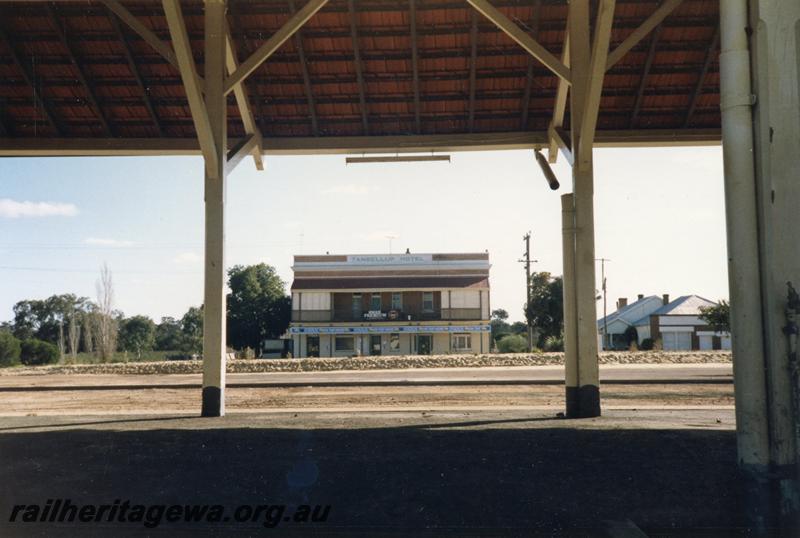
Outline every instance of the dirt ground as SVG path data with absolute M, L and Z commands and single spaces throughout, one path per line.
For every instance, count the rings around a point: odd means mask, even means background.
M 522 385 L 476 385 L 470 386 L 332 387 L 296 387 L 228 388 L 226 406 L 229 411 L 263 411 L 361 409 L 434 409 L 467 407 L 486 408 L 552 408 L 557 411 L 563 406 L 564 388 L 557 385 L 528 386 Z M 148 388 L 140 389 L 21 391 L 0 392 L 0 415 L 62 415 L 137 413 L 176 413 L 195 412 L 199 406 L 200 392 L 195 388 Z M 602 390 L 603 405 L 607 408 L 627 408 L 733 406 L 733 387 L 726 384 L 698 384 L 676 385 L 638 384 L 634 385 L 605 385 Z

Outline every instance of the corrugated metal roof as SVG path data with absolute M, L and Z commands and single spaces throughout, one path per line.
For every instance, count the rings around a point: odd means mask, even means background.
M 149 137 L 188 138 L 196 136 L 178 71 L 122 22 L 118 33 L 108 9 L 96 1 L 3 4 L 0 9 L 0 137 Z M 363 125 L 347 1 L 331 0 L 299 33 L 310 84 L 307 93 L 297 40 L 290 39 L 246 81 L 257 124 L 266 137 L 416 134 L 409 3 L 392 0 L 357 0 L 355 18 L 363 71 L 367 132 Z M 416 5 L 421 134 L 480 133 L 545 130 L 551 117 L 557 78 L 481 15 L 478 19 L 474 101 L 470 104 L 470 33 L 473 10 L 464 0 L 417 0 Z M 607 73 L 598 129 L 718 128 L 720 124 L 718 61 L 714 38 L 718 23 L 718 0 L 686 0 L 662 24 L 649 73 L 643 75 L 652 37 L 647 37 Z M 231 0 L 229 20 L 240 62 L 272 34 L 291 16 L 288 0 Z M 493 0 L 493 4 L 537 38 L 542 45 L 557 56 L 562 49 L 567 9 L 566 0 Z M 658 0 L 617 0 L 612 49 L 657 8 Z M 160 2 L 142 0 L 123 4 L 166 43 L 170 38 Z M 182 2 L 196 61 L 202 73 L 202 2 Z M 244 135 L 236 106 L 231 98 L 228 111 L 230 137 Z M 126 55 L 126 43 L 134 60 L 131 66 Z M 312 128 L 312 114 L 317 118 L 318 132 Z M 640 107 L 634 107 L 642 85 Z M 472 105 L 474 122 L 468 122 Z M 59 28 L 67 40 L 59 40 Z

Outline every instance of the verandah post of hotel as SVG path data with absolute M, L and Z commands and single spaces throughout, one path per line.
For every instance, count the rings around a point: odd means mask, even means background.
M 226 161 L 226 100 L 224 92 L 225 60 L 225 18 L 226 0 L 205 0 L 205 102 L 217 156 L 216 165 L 212 171 L 206 167 L 205 182 L 205 258 L 203 362 L 202 416 L 223 416 L 225 412 L 226 328 L 225 263 L 225 233 Z

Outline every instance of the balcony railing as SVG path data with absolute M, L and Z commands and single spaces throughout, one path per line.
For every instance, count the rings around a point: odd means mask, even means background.
M 481 308 L 456 308 L 444 309 L 441 310 L 441 320 L 481 320 Z
M 329 310 L 302 310 L 304 311 L 292 310 L 292 322 L 323 322 L 332 321 L 332 312 Z

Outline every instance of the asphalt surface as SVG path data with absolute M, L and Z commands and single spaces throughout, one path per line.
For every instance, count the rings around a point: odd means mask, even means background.
M 564 385 L 564 366 L 533 366 L 521 367 L 448 368 L 428 369 L 254 373 L 227 374 L 227 386 L 231 388 L 283 387 L 410 386 L 471 385 Z M 0 392 L 70 390 L 112 390 L 121 388 L 140 389 L 150 388 L 195 389 L 201 385 L 201 374 L 137 375 L 74 374 L 70 375 L 0 375 Z M 602 384 L 732 384 L 732 367 L 730 363 L 707 364 L 600 365 L 600 376 Z
M 528 411 L 483 412 L 246 414 L 214 419 L 185 416 L 8 417 L 0 419 L 0 536 L 221 536 L 244 535 L 311 536 L 607 536 L 608 521 L 631 522 L 650 536 L 729 537 L 744 534 L 732 411 L 683 411 L 609 412 L 597 419 L 567 420 Z M 301 523 L 283 519 L 267 529 L 264 515 L 252 521 L 166 522 L 147 528 L 142 521 L 70 523 L 8 521 L 15 505 L 45 504 L 47 499 L 69 499 L 72 504 L 111 504 L 116 501 L 145 505 L 222 505 L 228 518 L 239 505 L 285 505 L 289 515 L 304 504 L 331 506 L 325 522 Z

